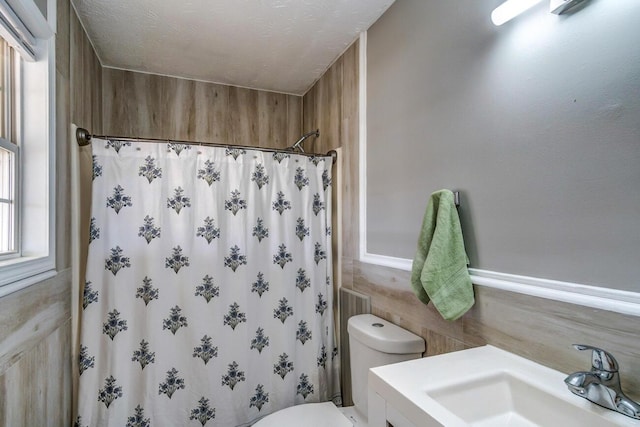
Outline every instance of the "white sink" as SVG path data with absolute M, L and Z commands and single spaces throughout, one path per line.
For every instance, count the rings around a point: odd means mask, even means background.
M 370 399 L 379 399 L 372 407 L 380 407 L 383 400 L 389 413 L 401 414 L 404 424 L 419 427 L 443 426 L 448 427 L 467 426 L 516 427 L 545 426 L 578 427 L 640 426 L 639 421 L 600 407 L 571 393 L 563 382 L 565 374 L 492 346 L 486 346 L 477 348 L 375 368 L 370 371 L 369 378 Z M 370 420 L 376 418 L 376 414 L 370 414 Z
M 434 389 L 427 388 L 426 392 L 432 398 L 471 426 L 505 426 L 516 427 L 586 425 L 596 422 L 593 414 L 528 383 L 527 380 L 505 371 L 498 371 Z M 598 425 L 604 427 L 617 425 L 604 419 L 598 419 Z

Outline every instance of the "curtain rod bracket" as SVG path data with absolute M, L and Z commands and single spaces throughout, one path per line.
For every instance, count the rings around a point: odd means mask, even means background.
M 326 155 L 331 156 L 332 160 L 332 164 L 336 164 L 337 160 L 338 154 L 336 150 L 330 150 L 330 151 L 326 153 L 328 154 Z
M 77 142 L 79 146 L 86 146 L 90 144 L 92 136 L 88 130 L 83 128 L 78 127 L 76 130 L 76 136 Z

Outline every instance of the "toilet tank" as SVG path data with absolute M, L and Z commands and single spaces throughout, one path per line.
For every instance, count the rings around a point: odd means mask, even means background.
M 367 416 L 368 384 L 368 372 L 370 368 L 420 358 L 425 350 L 425 343 L 422 338 L 392 323 L 371 314 L 362 314 L 349 318 L 347 329 L 349 336 L 352 394 L 353 401 L 357 411 L 365 417 Z

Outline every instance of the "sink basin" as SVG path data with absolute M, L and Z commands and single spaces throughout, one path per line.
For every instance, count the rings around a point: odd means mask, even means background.
M 396 426 L 435 427 L 489 426 L 494 427 L 583 427 L 640 426 L 640 421 L 603 408 L 571 393 L 564 383 L 565 374 L 503 350 L 488 345 L 481 347 L 374 368 L 369 372 L 369 423 L 371 427 L 383 426 L 394 417 L 401 421 L 390 423 Z
M 489 427 L 503 426 L 516 427 L 551 426 L 582 426 L 595 425 L 596 419 L 592 414 L 533 385 L 509 372 L 501 371 L 430 390 L 426 390 L 427 394 L 442 406 L 458 416 L 470 426 Z M 600 418 L 596 424 L 603 427 L 616 426 L 616 424 Z

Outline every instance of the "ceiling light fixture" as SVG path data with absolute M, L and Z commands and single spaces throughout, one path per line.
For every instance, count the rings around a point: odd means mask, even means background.
M 542 1 L 543 0 L 507 0 L 491 12 L 491 19 L 495 26 L 499 26 L 505 23 L 526 11 Z M 583 2 L 585 0 L 550 0 L 550 12 L 559 15 L 564 13 L 578 4 Z
M 543 0 L 508 0 L 496 8 L 491 14 L 491 19 L 495 26 L 499 26 L 526 11 L 542 1 Z
M 582 2 L 584 0 L 550 0 L 550 12 L 559 15 L 569 10 L 569 9 Z

